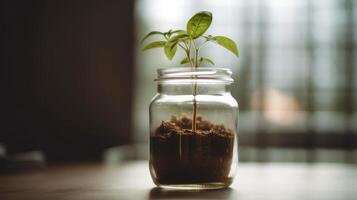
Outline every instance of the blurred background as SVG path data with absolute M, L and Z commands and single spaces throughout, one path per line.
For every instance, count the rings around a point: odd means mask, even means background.
M 232 69 L 235 82 L 232 88 L 232 94 L 240 104 L 239 127 L 239 161 L 318 162 L 336 162 L 357 163 L 357 2 L 353 0 L 254 0 L 250 1 L 234 0 L 192 0 L 103 0 L 48 1 L 42 0 L 23 1 L 17 0 L 12 1 L 4 0 L 0 2 L 0 28 L 1 106 L 5 113 L 0 130 L 0 155 L 4 160 L 29 159 L 55 161 L 103 160 L 113 162 L 123 159 L 147 159 L 149 130 L 148 107 L 151 99 L 156 93 L 155 77 L 157 68 L 178 66 L 180 58 L 178 54 L 172 62 L 166 60 L 161 50 L 142 52 L 139 40 L 148 32 L 153 30 L 164 31 L 184 28 L 188 19 L 197 11 L 206 10 L 213 12 L 213 23 L 207 34 L 225 35 L 237 41 L 240 52 L 239 60 L 219 47 L 209 46 L 202 52 L 213 59 L 218 67 L 226 67 Z

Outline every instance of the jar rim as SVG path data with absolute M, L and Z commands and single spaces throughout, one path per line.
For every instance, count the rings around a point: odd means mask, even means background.
M 201 67 L 196 68 L 186 67 L 177 67 L 175 68 L 160 68 L 157 70 L 158 76 L 154 81 L 159 82 L 181 81 L 182 82 L 205 82 L 232 84 L 235 81 L 231 78 L 232 72 L 231 70 L 227 68 L 223 68 Z

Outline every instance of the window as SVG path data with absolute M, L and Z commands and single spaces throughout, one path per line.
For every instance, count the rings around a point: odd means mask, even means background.
M 184 27 L 187 19 L 194 13 L 201 10 L 210 10 L 214 13 L 213 25 L 208 32 L 224 34 L 237 41 L 242 56 L 238 59 L 217 48 L 212 48 L 203 52 L 213 58 L 219 67 L 224 66 L 232 69 L 236 81 L 232 89 L 232 94 L 239 101 L 240 107 L 239 125 L 240 145 L 244 146 L 263 147 L 271 146 L 284 147 L 313 148 L 338 148 L 347 149 L 356 148 L 357 134 L 357 71 L 356 67 L 357 57 L 356 46 L 357 16 L 356 12 L 357 4 L 354 0 L 326 0 L 310 1 L 292 0 L 288 1 L 268 0 L 241 1 L 231 0 L 222 2 L 218 0 L 206 1 L 196 1 L 182 0 L 178 1 L 156 0 L 138 0 L 136 6 L 136 14 L 137 42 L 147 32 L 153 30 L 160 30 L 165 31 L 171 28 Z M 156 75 L 156 68 L 179 65 L 179 56 L 172 62 L 166 61 L 164 55 L 159 50 L 142 53 L 138 42 L 136 50 L 136 99 L 134 111 L 134 121 L 140 121 L 140 126 L 133 126 L 137 143 L 147 141 L 148 130 L 148 108 L 151 97 L 155 94 L 156 87 L 153 81 Z

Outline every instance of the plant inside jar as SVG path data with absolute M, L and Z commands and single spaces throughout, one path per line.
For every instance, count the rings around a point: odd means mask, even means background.
M 235 132 L 221 125 L 206 120 L 197 114 L 197 100 L 196 102 L 197 88 L 196 77 L 192 75 L 192 116 L 183 115 L 178 118 L 174 116 L 168 121 L 163 120 L 161 124 L 154 132 L 150 134 L 150 145 L 151 161 L 154 168 L 157 184 L 183 184 L 211 182 L 227 182 L 231 181 L 228 177 L 229 171 L 232 161 L 233 148 Z M 154 31 L 147 34 L 142 40 L 142 42 L 155 35 L 162 36 L 162 40 L 152 42 L 146 45 L 143 50 L 158 48 L 163 48 L 165 54 L 168 59 L 172 60 L 178 49 L 183 50 L 185 57 L 181 60 L 180 64 L 189 64 L 192 71 L 195 71 L 202 63 L 215 64 L 211 59 L 200 55 L 201 48 L 207 43 L 212 42 L 221 46 L 238 56 L 239 54 L 237 46 L 233 40 L 225 36 L 220 36 L 204 35 L 207 30 L 210 26 L 212 21 L 212 13 L 206 11 L 202 11 L 191 17 L 187 23 L 186 30 L 170 30 L 166 32 Z
M 156 130 L 150 137 L 150 150 L 152 166 L 156 168 L 155 172 L 157 183 L 165 185 L 176 184 L 206 183 L 213 182 L 222 183 L 229 185 L 232 180 L 229 176 L 230 168 L 232 161 L 235 131 L 227 129 L 222 125 L 216 125 L 203 119 L 199 115 L 196 119 L 196 131 L 191 130 L 192 120 L 185 115 L 183 115 L 179 118 L 172 116 L 170 121 L 162 121 L 161 125 Z

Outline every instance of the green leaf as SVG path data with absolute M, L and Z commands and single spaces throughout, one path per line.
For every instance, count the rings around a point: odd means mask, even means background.
M 188 33 L 184 30 L 175 30 L 171 32 L 171 34 L 175 34 L 186 33 L 186 34 Z
M 189 62 L 188 58 L 183 58 L 185 59 L 181 60 L 180 64 L 184 64 L 189 63 Z
M 164 35 L 164 33 L 157 31 L 153 31 L 147 34 L 147 35 L 142 38 L 141 43 L 142 43 L 148 38 L 151 36 L 156 35 Z
M 202 36 L 208 41 L 212 40 L 213 36 L 211 35 L 207 35 L 209 36 Z
M 223 36 L 217 36 L 213 37 L 211 41 L 215 42 L 221 46 L 232 52 L 232 53 L 238 57 L 239 56 L 239 52 L 236 44 L 233 40 L 227 37 Z
M 202 62 L 206 62 L 212 65 L 216 65 L 215 64 L 211 59 L 207 58 L 202 58 L 202 56 L 199 60 L 200 64 Z M 188 58 L 185 58 L 181 60 L 180 64 L 185 64 L 189 63 L 189 62 Z M 194 62 L 194 60 L 192 57 L 191 61 Z
M 165 41 L 157 41 L 155 42 L 149 43 L 149 44 L 145 46 L 142 50 L 144 51 L 149 49 L 163 47 L 165 46 L 167 42 Z
M 206 31 L 209 27 L 212 21 L 212 13 L 207 11 L 204 11 L 197 13 L 188 21 L 187 26 L 187 33 L 194 39 L 198 38 L 199 37 L 206 32 Z
M 212 65 L 216 65 L 215 64 L 211 59 L 207 58 L 202 58 L 201 57 L 200 62 L 204 62 L 208 63 Z
M 181 60 L 180 64 L 185 64 L 190 63 L 188 59 L 189 58 L 183 58 L 185 59 Z M 191 62 L 194 62 L 194 60 L 192 57 Z
M 189 38 L 189 36 L 186 32 L 182 32 L 182 33 L 177 34 L 171 38 L 170 37 L 169 42 L 173 43 L 177 42 L 176 43 L 180 40 L 184 40 Z
M 177 43 L 173 43 L 167 42 L 168 43 L 164 46 L 164 50 L 166 57 L 170 60 L 172 60 L 175 54 L 176 54 L 177 48 Z
M 172 30 L 171 29 L 168 31 L 163 33 L 164 37 L 167 38 L 165 37 L 170 37 L 171 35 Z
M 171 29 L 167 32 L 163 34 L 166 34 L 169 38 L 173 35 L 178 34 L 185 34 L 183 33 L 187 34 L 185 30 L 171 30 Z

